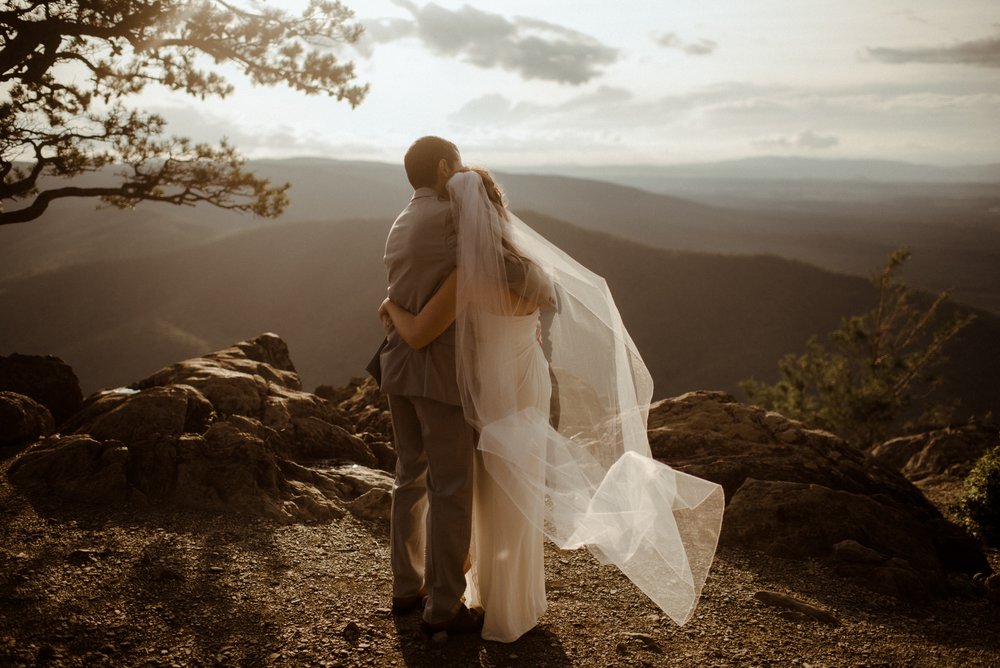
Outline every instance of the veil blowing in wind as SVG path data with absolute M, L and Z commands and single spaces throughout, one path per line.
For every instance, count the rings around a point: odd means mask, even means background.
M 491 480 L 534 527 L 564 550 L 586 546 L 601 562 L 614 564 L 673 620 L 681 625 L 692 616 L 716 549 L 725 504 L 721 486 L 672 469 L 651 457 L 646 427 L 653 387 L 651 377 L 623 323 L 606 282 L 529 228 L 519 218 L 490 202 L 481 175 L 471 171 L 455 174 L 448 183 L 457 226 L 456 348 L 458 384 L 467 421 L 478 431 L 483 467 Z M 520 363 L 525 355 L 537 354 L 536 329 L 546 361 L 536 365 Z M 516 316 L 520 302 L 542 305 L 540 316 Z M 480 593 L 474 566 L 468 593 L 473 605 Z M 475 522 L 506 522 L 506 517 L 476 517 Z M 474 540 L 473 551 L 484 548 Z

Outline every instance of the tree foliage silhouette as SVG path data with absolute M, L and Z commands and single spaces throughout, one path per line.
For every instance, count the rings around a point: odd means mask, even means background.
M 126 99 L 153 84 L 201 98 L 229 95 L 235 88 L 218 70 L 224 64 L 236 65 L 255 85 L 285 84 L 307 95 L 325 94 L 356 107 L 367 93 L 368 86 L 356 84 L 353 62 L 341 62 L 333 52 L 335 46 L 356 41 L 362 32 L 351 11 L 339 2 L 312 0 L 299 16 L 250 0 L 237 4 L 220 0 L 5 0 L 0 10 L 0 225 L 36 220 L 56 198 L 98 197 L 108 204 L 125 208 L 146 200 L 190 206 L 200 202 L 269 217 L 278 215 L 287 204 L 287 184 L 275 186 L 249 172 L 236 148 L 224 141 L 215 146 L 164 135 L 164 118 L 126 106 Z M 73 178 L 92 172 L 102 172 L 97 184 L 73 182 Z M 120 167 L 112 179 L 106 172 L 111 165 Z
M 898 273 L 910 255 L 909 249 L 901 248 L 890 255 L 884 267 L 872 273 L 871 281 L 878 294 L 878 304 L 869 313 L 844 318 L 838 327 L 827 335 L 826 345 L 813 336 L 807 341 L 805 353 L 785 355 L 779 362 L 780 381 L 772 385 L 751 379 L 740 384 L 752 402 L 814 426 L 832 431 L 859 447 L 867 447 L 883 440 L 899 425 L 901 416 L 918 400 L 926 399 L 940 379 L 933 371 L 945 361 L 944 346 L 976 317 L 956 312 L 941 323 L 941 309 L 949 297 L 945 291 L 928 302 L 899 280 Z M 941 413 L 941 404 L 931 404 L 924 414 Z

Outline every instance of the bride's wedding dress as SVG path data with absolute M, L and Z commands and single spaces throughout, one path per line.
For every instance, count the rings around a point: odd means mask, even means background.
M 511 643 L 533 627 L 546 608 L 543 555 L 543 535 L 540 528 L 544 515 L 544 498 L 536 492 L 544 482 L 545 431 L 524 428 L 548 417 L 551 389 L 547 362 L 536 338 L 539 314 L 525 316 L 487 316 L 482 320 L 485 327 L 477 344 L 489 346 L 497 353 L 495 361 L 509 365 L 515 370 L 517 409 L 509 418 L 485 424 L 479 436 L 476 457 L 472 544 L 472 567 L 468 575 L 467 604 L 482 607 L 486 613 L 482 638 Z M 490 334 L 504 332 L 495 339 Z
M 481 605 L 485 612 L 484 638 L 510 642 L 534 626 L 545 607 L 542 536 L 564 549 L 587 547 L 602 563 L 613 563 L 674 621 L 683 624 L 692 615 L 713 558 L 721 526 L 724 499 L 721 486 L 680 472 L 652 458 L 645 430 L 653 382 L 623 323 L 605 282 L 510 215 L 505 220 L 489 202 L 479 174 L 464 171 L 451 178 L 449 188 L 457 218 L 457 256 L 456 341 L 458 381 L 466 418 L 479 433 L 471 569 L 468 575 L 467 602 Z M 530 316 L 510 316 L 512 292 L 531 302 L 552 306 Z

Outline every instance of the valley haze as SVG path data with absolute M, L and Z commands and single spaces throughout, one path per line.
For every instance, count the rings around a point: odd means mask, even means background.
M 997 165 L 943 168 L 892 162 L 771 158 L 699 165 L 559 168 L 571 175 L 498 171 L 515 213 L 570 254 L 607 279 L 629 329 L 653 375 L 657 398 L 696 389 L 736 390 L 742 378 L 776 379 L 776 362 L 783 354 L 800 351 L 807 337 L 831 330 L 843 316 L 867 310 L 875 298 L 865 276 L 901 244 L 914 249 L 905 278 L 910 284 L 933 292 L 952 288 L 955 300 L 981 316 L 951 347 L 946 394 L 962 398 L 962 412 L 982 414 L 1000 408 L 1000 363 L 994 349 L 1000 338 L 1000 169 Z M 399 164 L 301 158 L 253 162 L 253 169 L 277 182 L 291 181 L 291 206 L 278 221 L 255 219 L 208 207 L 182 208 L 145 204 L 130 212 L 96 208 L 90 200 L 60 201 L 39 221 L 0 228 L 0 353 L 57 354 L 74 367 L 86 392 L 130 382 L 176 360 L 197 356 L 264 331 L 276 331 L 289 343 L 306 387 L 342 383 L 359 374 L 382 335 L 374 310 L 384 294 L 383 244 L 390 224 L 412 193 Z

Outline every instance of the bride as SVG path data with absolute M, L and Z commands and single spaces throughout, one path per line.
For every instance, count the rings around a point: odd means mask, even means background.
M 447 183 L 457 227 L 457 267 L 420 312 L 412 314 L 386 298 L 378 312 L 412 348 L 424 347 L 455 322 L 458 383 L 466 419 L 478 432 L 472 544 L 466 601 L 485 610 L 483 638 L 511 643 L 533 627 L 546 608 L 542 540 L 546 536 L 564 550 L 587 546 L 601 562 L 615 564 L 672 619 L 682 624 L 692 615 L 716 548 L 724 501 L 720 486 L 674 470 L 651 458 L 645 427 L 653 384 L 603 280 L 538 235 L 507 210 L 501 190 L 486 170 L 468 169 L 455 174 Z

